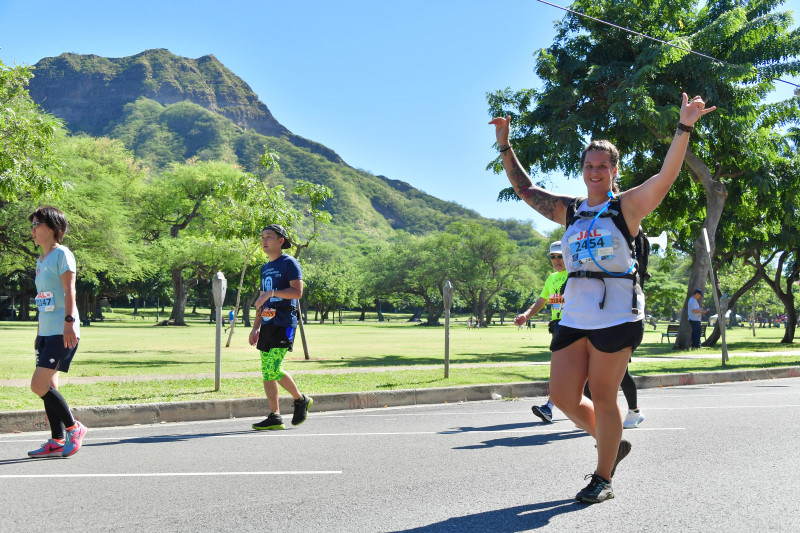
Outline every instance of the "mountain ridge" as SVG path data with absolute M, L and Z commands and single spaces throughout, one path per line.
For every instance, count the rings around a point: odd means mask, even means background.
M 46 111 L 63 119 L 70 131 L 120 139 L 135 156 L 156 170 L 174 162 L 182 163 L 191 158 L 224 160 L 241 165 L 250 172 L 259 173 L 258 161 L 265 143 L 281 155 L 281 171 L 270 179 L 290 190 L 293 182 L 302 179 L 329 186 L 335 194 L 326 206 L 334 217 L 334 224 L 344 224 L 372 237 L 387 238 L 394 229 L 423 233 L 441 229 L 456 217 L 486 221 L 498 227 L 513 225 L 516 241 L 542 238 L 530 225 L 514 221 L 492 221 L 465 207 L 433 197 L 405 182 L 355 169 L 347 164 L 331 148 L 294 134 L 277 120 L 248 84 L 210 54 L 194 59 L 183 58 L 163 49 L 152 49 L 122 59 L 67 53 L 37 61 L 29 93 Z

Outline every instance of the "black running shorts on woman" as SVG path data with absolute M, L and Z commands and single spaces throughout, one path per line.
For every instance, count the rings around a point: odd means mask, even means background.
M 35 343 L 36 366 L 39 367 L 57 370 L 67 373 L 78 348 L 77 344 L 71 348 L 64 347 L 63 335 L 53 335 L 51 336 L 37 336 Z
M 585 330 L 573 328 L 559 324 L 555 331 L 549 349 L 554 352 L 565 348 L 582 338 L 586 337 L 596 349 L 608 353 L 614 353 L 630 347 L 634 350 L 639 346 L 643 338 L 644 328 L 644 320 L 629 322 L 605 328 L 593 330 Z

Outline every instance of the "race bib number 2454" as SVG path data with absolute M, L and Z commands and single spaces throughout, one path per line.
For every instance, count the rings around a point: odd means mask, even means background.
M 593 256 L 597 261 L 614 259 L 612 234 L 610 230 L 606 229 L 593 229 L 590 235 L 586 230 L 579 232 L 571 236 L 568 240 L 570 255 L 570 259 L 574 268 L 586 263 L 591 262 Z

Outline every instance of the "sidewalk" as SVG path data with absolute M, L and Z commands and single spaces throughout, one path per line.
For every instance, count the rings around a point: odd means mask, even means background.
M 546 397 L 549 393 L 549 381 L 478 385 L 442 388 L 341 393 L 315 394 L 312 412 L 404 406 L 423 404 L 451 403 L 525 397 Z M 266 397 L 241 399 L 86 407 L 73 408 L 74 416 L 90 428 L 132 425 L 266 416 L 267 408 Z M 753 380 L 762 380 L 800 377 L 800 366 L 778 368 L 638 376 L 634 377 L 638 389 Z M 43 410 L 0 412 L 0 433 L 38 431 L 49 429 Z M 292 411 L 291 397 L 280 397 L 280 410 L 286 414 Z
M 88 384 L 102 382 L 132 382 L 158 380 L 215 379 L 214 373 L 176 374 L 157 374 L 114 376 L 71 376 L 61 373 L 59 377 L 61 384 Z M 409 366 L 386 366 L 378 367 L 335 368 L 325 369 L 291 369 L 290 374 L 295 375 L 310 375 L 384 372 L 406 370 Z M 634 355 L 634 362 L 656 362 L 666 360 L 721 359 L 721 353 L 715 353 L 708 351 L 665 357 L 638 357 Z M 550 365 L 549 361 L 535 362 L 475 363 L 451 364 L 450 369 L 510 367 L 520 367 L 544 365 Z M 778 355 L 784 355 L 791 356 L 800 355 L 800 350 L 780 352 L 738 352 L 736 357 L 766 357 Z M 235 372 L 221 373 L 221 379 L 261 377 L 261 372 Z M 0 380 L 0 386 L 17 387 L 28 387 L 30 383 L 30 378 Z M 434 370 L 443 368 L 443 364 L 436 365 L 414 365 L 413 370 Z

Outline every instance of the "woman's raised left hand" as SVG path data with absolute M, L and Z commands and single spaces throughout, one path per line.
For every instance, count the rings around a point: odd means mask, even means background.
M 683 92 L 682 97 L 682 103 L 680 113 L 680 122 L 687 126 L 693 126 L 700 117 L 715 110 L 716 106 L 708 108 L 705 107 L 705 103 L 701 96 L 696 96 L 689 101 L 687 94 Z

